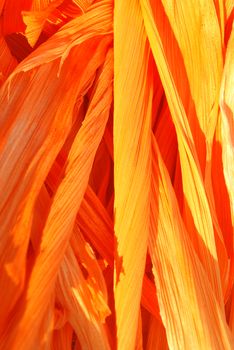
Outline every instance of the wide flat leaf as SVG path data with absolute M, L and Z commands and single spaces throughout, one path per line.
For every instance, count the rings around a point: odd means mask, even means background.
M 97 68 L 102 64 L 106 54 L 107 47 L 110 43 L 110 38 L 106 37 L 99 43 L 89 41 L 75 49 L 65 65 L 69 64 L 70 74 L 62 69 L 60 77 L 56 77 L 58 69 L 58 61 L 40 67 L 34 77 L 34 89 L 29 86 L 27 91 L 25 86 L 31 74 L 25 74 L 24 78 L 16 76 L 12 84 L 13 89 L 4 116 L 1 120 L 4 124 L 1 130 L 8 137 L 5 143 L 3 138 L 1 145 L 3 148 L 1 154 L 1 188 L 7 182 L 7 191 L 2 192 L 1 199 L 2 210 L 0 219 L 2 228 L 1 233 L 1 265 L 2 269 L 0 282 L 4 296 L 3 320 L 17 299 L 23 287 L 25 274 L 24 265 L 33 213 L 32 208 L 48 171 L 63 144 L 72 124 L 73 110 L 76 101 L 92 80 Z M 19 339 L 11 333 L 11 337 L 6 336 L 9 342 L 14 341 L 18 349 L 34 339 L 32 334 L 26 331 L 31 324 L 25 321 L 26 326 L 14 328 L 19 335 Z M 30 303 L 28 304 L 29 312 L 24 314 L 25 319 L 31 316 L 30 306 L 37 307 L 33 302 L 36 295 L 33 291 L 38 282 L 37 273 L 41 276 L 40 264 L 47 255 L 47 249 L 44 253 L 38 257 L 39 261 L 35 274 L 35 279 L 31 274 L 33 287 L 28 289 Z M 92 135 L 91 125 L 93 116 L 91 110 L 86 125 L 82 128 L 80 146 L 87 151 L 86 144 Z M 37 77 L 45 90 L 46 85 L 49 92 L 45 104 L 44 95 L 37 96 L 35 92 L 38 82 Z M 72 166 L 74 160 L 79 163 L 75 153 L 71 153 L 71 161 L 67 163 L 70 168 L 69 176 L 75 176 L 76 168 Z M 99 143 L 98 134 L 93 144 L 93 153 L 91 152 L 86 164 L 91 168 L 92 162 L 92 155 Z M 108 111 L 103 109 L 103 125 L 100 120 L 100 136 L 104 129 Z M 76 57 L 82 57 L 88 51 L 91 59 L 80 64 Z M 53 217 L 53 211 L 59 210 L 59 206 L 54 208 L 47 224 L 48 230 L 57 230 L 54 225 L 50 226 L 50 221 Z M 28 96 L 22 105 L 18 108 L 17 102 L 24 94 Z M 88 168 L 83 168 L 86 175 L 83 179 L 83 192 L 88 179 L 87 175 Z M 28 338 L 21 337 L 21 329 L 28 333 Z M 3 90 L 2 98 L 7 101 L 7 90 Z M 18 323 L 21 313 L 20 308 L 14 322 Z M 68 186 L 70 180 L 66 177 L 62 186 Z M 52 245 L 48 244 L 48 249 L 56 254 Z M 11 142 L 15 134 L 19 135 L 16 142 Z M 111 99 L 111 92 L 108 87 L 106 95 Z M 69 228 L 65 224 L 64 231 L 69 235 Z M 69 221 L 64 223 L 72 225 L 72 212 Z M 47 74 L 54 74 L 54 78 L 48 79 Z M 17 176 L 13 175 L 15 167 L 18 169 Z M 73 183 L 78 185 L 76 192 L 80 189 L 78 181 Z M 18 113 L 10 113 L 13 107 Z M 4 288 L 8 288 L 8 295 L 4 293 Z M 74 207 L 73 216 L 79 208 Z M 58 195 L 59 200 L 64 200 L 63 196 Z M 85 154 L 80 152 L 81 161 Z M 7 205 L 10 197 L 10 211 Z M 60 244 L 64 241 L 57 236 Z M 43 307 L 40 311 L 41 318 L 43 315 Z M 46 271 L 50 274 L 52 269 L 48 271 L 45 263 Z M 101 104 L 100 111 L 106 106 Z M 44 237 L 50 239 L 50 233 Z M 83 195 L 81 190 L 80 196 L 82 200 Z M 87 127 L 91 132 L 86 133 Z M 7 339 L 3 337 L 3 344 Z M 80 78 L 76 79 L 76 73 Z M 24 136 L 27 129 L 27 137 Z M 76 143 L 72 149 L 76 149 Z M 34 332 L 38 331 L 35 326 Z M 39 99 L 43 98 L 44 103 Z M 56 248 L 56 241 L 53 242 Z M 40 249 L 43 251 L 43 244 Z M 101 97 L 96 95 L 96 99 Z M 5 167 L 7 162 L 7 172 Z M 106 85 L 110 86 L 110 82 Z
M 209 281 L 187 234 L 178 206 L 174 192 L 165 166 L 163 162 L 156 143 L 153 138 L 152 200 L 151 203 L 151 229 L 149 241 L 149 247 L 152 260 L 159 302 L 161 317 L 166 330 L 168 344 L 170 349 L 180 350 L 193 349 L 232 349 L 234 344 L 227 325 L 224 312 L 218 303 Z
M 135 349 L 143 275 L 145 265 L 149 227 L 149 208 L 151 165 L 151 142 L 150 138 L 151 132 L 152 92 L 152 75 L 149 69 L 149 47 L 147 42 L 141 10 L 137 1 L 120 1 L 116 1 L 114 16 L 114 72 L 115 76 L 114 83 L 114 182 L 115 194 L 114 204 L 115 220 L 115 235 L 116 239 L 115 250 L 115 277 L 114 288 L 117 334 L 117 349 Z
M 223 240 L 218 230 L 214 231 L 212 218 L 214 217 L 214 223 L 217 221 L 215 213 L 210 206 L 209 198 L 206 192 L 203 178 L 202 165 L 205 160 L 204 155 L 205 149 L 201 148 L 201 154 L 197 152 L 198 149 L 193 134 L 194 131 L 193 126 L 197 119 L 195 112 L 194 106 L 190 104 L 191 96 L 188 78 L 185 69 L 185 64 L 180 49 L 170 26 L 164 9 L 160 0 L 157 1 L 157 12 L 149 0 L 141 0 L 142 9 L 146 30 L 165 93 L 177 135 L 183 186 L 183 190 L 184 216 L 188 232 L 192 240 L 197 253 L 204 267 L 212 286 L 213 290 L 217 297 L 218 302 L 224 307 L 222 297 L 222 289 L 217 254 L 217 249 L 220 263 L 227 267 L 227 257 Z M 209 124 L 209 120 L 202 120 L 199 121 L 205 129 Z M 191 113 L 192 122 L 190 121 L 188 112 Z M 224 272 L 223 280 L 225 280 L 226 268 Z M 201 136 L 200 141 L 202 146 L 203 141 Z M 216 242 L 218 242 L 217 247 L 216 251 Z M 190 13 L 190 9 L 188 9 L 188 14 Z

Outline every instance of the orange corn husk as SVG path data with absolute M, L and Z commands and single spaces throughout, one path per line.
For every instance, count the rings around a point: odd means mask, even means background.
M 225 0 L 0 0 L 0 232 L 0 350 L 232 350 L 234 346 L 234 202 L 234 1 Z

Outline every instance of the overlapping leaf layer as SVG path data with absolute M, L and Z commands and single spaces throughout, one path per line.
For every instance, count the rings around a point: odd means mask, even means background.
M 0 0 L 0 245 L 0 350 L 232 350 L 234 346 L 234 26 L 234 1 L 219 0 Z

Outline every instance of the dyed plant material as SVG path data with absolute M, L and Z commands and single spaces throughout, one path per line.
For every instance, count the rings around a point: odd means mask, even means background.
M 218 0 L 0 0 L 0 107 L 0 350 L 232 350 L 234 346 L 234 58 L 234 1 Z

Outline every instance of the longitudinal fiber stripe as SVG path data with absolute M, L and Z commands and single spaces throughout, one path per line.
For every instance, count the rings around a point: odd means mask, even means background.
M 234 1 L 227 0 L 0 0 L 0 291 L 0 350 L 234 350 L 234 63 Z

